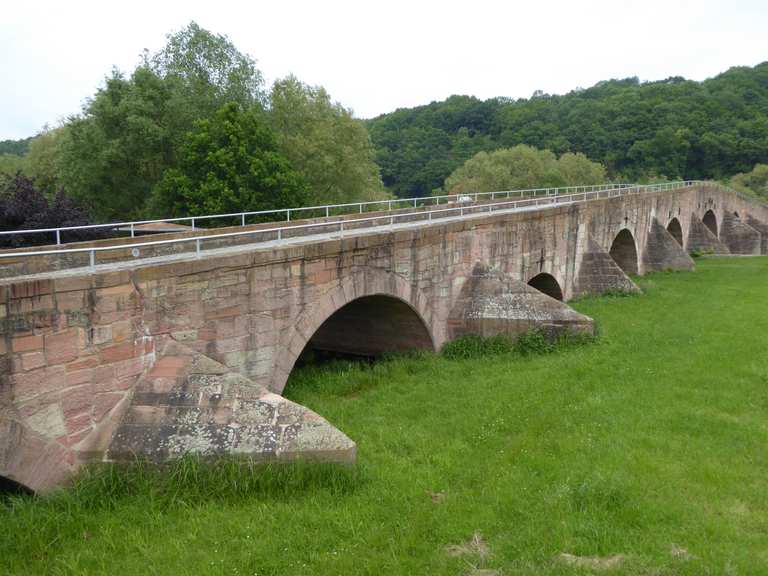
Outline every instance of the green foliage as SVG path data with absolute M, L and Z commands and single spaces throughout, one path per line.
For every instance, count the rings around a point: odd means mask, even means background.
M 105 84 L 85 106 L 82 114 L 69 119 L 61 148 L 61 179 L 65 186 L 102 220 L 125 219 L 144 216 L 153 190 L 168 169 L 176 167 L 178 153 L 187 133 L 193 129 L 196 121 L 212 117 L 226 102 L 235 102 L 247 109 L 260 109 L 263 100 L 262 77 L 250 58 L 238 52 L 227 38 L 211 34 L 193 22 L 169 38 L 165 48 L 152 57 L 145 55 L 142 62 L 128 78 L 116 70 L 106 79 Z
M 244 110 L 236 103 L 228 103 L 212 119 L 199 120 L 181 148 L 178 167 L 166 171 L 154 194 L 151 209 L 157 214 L 176 215 L 225 213 L 300 205 L 305 202 L 307 193 L 306 186 L 299 174 L 292 169 L 287 159 L 280 154 L 273 134 L 261 118 L 251 110 Z
M 266 101 L 263 78 L 254 61 L 251 57 L 238 51 L 227 37 L 211 33 L 193 21 L 184 28 L 168 36 L 166 46 L 152 57 L 145 56 L 146 65 L 158 76 L 172 82 L 177 88 L 178 105 L 184 103 L 192 107 L 188 112 L 193 120 L 211 115 L 226 102 L 234 102 L 246 109 L 263 106 Z
M 54 129 L 46 128 L 29 142 L 28 152 L 25 157 L 25 174 L 31 178 L 39 189 L 49 196 L 54 194 L 61 186 L 60 176 L 61 172 L 61 144 L 65 137 L 66 128 L 62 126 Z
M 739 67 L 702 82 L 673 78 L 656 82 L 641 83 L 635 78 L 605 81 L 587 89 L 579 89 L 561 96 L 538 94 L 529 99 L 512 100 L 497 98 L 484 101 L 465 96 L 452 96 L 445 101 L 386 114 L 368 121 L 385 185 L 399 197 L 424 196 L 440 186 L 449 174 L 478 152 L 524 144 L 556 153 L 579 152 L 604 165 L 612 179 L 637 179 L 664 175 L 669 178 L 716 179 L 751 170 L 756 163 L 768 163 L 768 62 L 751 68 Z
M 382 183 L 373 148 L 364 123 L 353 118 L 352 113 L 338 103 L 333 102 L 323 87 L 312 87 L 302 83 L 296 77 L 290 76 L 274 83 L 271 91 L 269 120 L 276 134 L 280 150 L 289 160 L 295 169 L 301 173 L 309 187 L 311 204 L 331 204 L 382 199 L 388 197 Z
M 741 192 L 749 194 L 764 199 L 768 199 L 768 164 L 756 164 L 752 171 L 745 173 L 740 173 L 733 176 L 730 180 L 730 185 L 735 189 Z
M 28 136 L 28 138 L 17 140 L 6 140 L 0 141 L 0 157 L 7 154 L 18 156 L 22 156 L 27 152 L 29 144 L 32 138 Z
M 522 356 L 551 353 L 557 351 L 594 342 L 595 338 L 589 335 L 566 331 L 553 338 L 541 330 L 533 329 L 515 337 L 505 334 L 500 334 L 490 337 L 483 337 L 476 335 L 466 335 L 446 343 L 441 350 L 441 355 L 450 359 L 478 359 L 483 357 L 510 354 Z
M 445 192 L 453 194 L 460 193 L 481 192 L 575 185 L 598 184 L 605 182 L 605 168 L 599 164 L 590 161 L 582 154 L 567 153 L 558 158 L 549 150 L 537 150 L 527 145 L 518 145 L 512 148 L 500 149 L 490 152 L 479 152 L 454 171 L 445 181 Z

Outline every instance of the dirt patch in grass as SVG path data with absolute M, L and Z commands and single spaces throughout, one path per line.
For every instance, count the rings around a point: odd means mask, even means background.
M 563 563 L 571 566 L 587 568 L 600 571 L 617 568 L 625 561 L 625 556 L 621 554 L 603 557 L 595 556 L 579 556 L 566 553 L 561 553 L 557 558 Z
M 474 555 L 482 559 L 487 558 L 490 554 L 490 549 L 479 532 L 475 532 L 470 540 L 461 544 L 448 545 L 445 549 L 448 554 L 455 557 L 467 555 Z

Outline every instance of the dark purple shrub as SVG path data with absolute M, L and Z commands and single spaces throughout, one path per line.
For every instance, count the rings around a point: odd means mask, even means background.
M 17 173 L 16 176 L 8 180 L 0 191 L 0 231 L 37 229 L 87 225 L 92 223 L 88 213 L 80 207 L 60 189 L 50 201 L 34 185 L 33 181 Z M 0 247 L 19 247 L 52 244 L 56 242 L 54 233 L 20 234 L 0 235 Z M 105 237 L 105 231 L 97 230 L 61 232 L 61 242 L 70 242 L 95 239 Z

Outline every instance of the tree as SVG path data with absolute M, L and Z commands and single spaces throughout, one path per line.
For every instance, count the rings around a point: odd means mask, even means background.
M 174 165 L 176 148 L 187 130 L 187 119 L 178 116 L 187 114 L 174 106 L 173 86 L 145 67 L 138 67 L 128 80 L 117 70 L 108 78 L 105 85 L 87 105 L 82 115 L 70 118 L 65 135 L 61 143 L 61 178 L 66 187 L 101 220 L 125 220 L 142 216 L 147 199 L 167 168 Z
M 178 167 L 166 171 L 153 196 L 152 209 L 156 214 L 171 215 L 209 214 L 272 209 L 301 205 L 307 197 L 306 186 L 298 173 L 292 169 L 288 160 L 279 153 L 277 143 L 271 131 L 253 110 L 245 110 L 236 104 L 230 103 L 219 110 L 214 118 L 198 121 L 194 130 L 188 136 L 180 152 Z
M 768 165 L 764 164 L 758 164 L 754 166 L 753 170 L 747 173 L 740 173 L 733 176 L 730 181 L 730 185 L 735 189 L 742 192 L 760 197 L 764 199 L 768 199 Z
M 599 184 L 605 181 L 605 169 L 602 165 L 590 161 L 582 154 L 565 154 L 558 159 L 553 153 L 547 150 L 538 150 L 526 145 L 518 145 L 512 148 L 500 149 L 490 153 L 480 152 L 468 160 L 446 179 L 444 187 L 446 192 L 452 194 L 566 186 L 571 185 Z
M 68 120 L 66 132 L 61 142 L 61 182 L 101 220 L 122 220 L 144 216 L 153 191 L 167 170 L 177 165 L 177 154 L 186 136 L 198 120 L 210 118 L 226 103 L 232 101 L 244 108 L 261 108 L 263 100 L 263 80 L 252 59 L 240 53 L 226 37 L 214 35 L 193 23 L 169 37 L 166 47 L 153 56 L 145 54 L 139 66 L 127 77 L 116 69 L 105 79 L 105 84 L 85 105 L 81 114 Z
M 25 172 L 35 183 L 36 187 L 48 196 L 52 196 L 61 186 L 61 166 L 60 147 L 64 137 L 65 127 L 60 127 L 52 129 L 46 126 L 39 134 L 30 141 L 28 151 L 25 157 Z
M 352 113 L 338 103 L 333 102 L 323 87 L 312 87 L 302 83 L 292 75 L 274 83 L 271 93 L 269 118 L 277 138 L 280 150 L 307 182 L 311 195 L 310 202 L 315 204 L 340 203 L 381 199 L 387 197 L 375 159 L 375 153 L 364 123 L 353 118 Z
M 30 178 L 19 174 L 4 183 L 0 191 L 0 230 L 22 230 L 86 225 L 92 223 L 89 215 L 60 189 L 49 201 Z M 0 235 L 0 247 L 18 247 L 51 243 L 51 237 L 44 234 Z M 66 241 L 84 240 L 102 237 L 103 233 L 98 230 L 67 232 Z
M 211 33 L 192 21 L 184 28 L 174 34 L 168 35 L 165 47 L 153 56 L 145 58 L 148 67 L 161 78 L 177 80 L 200 116 L 213 113 L 226 102 L 235 102 L 245 108 L 264 105 L 266 101 L 263 78 L 254 61 L 251 57 L 238 51 L 227 37 Z

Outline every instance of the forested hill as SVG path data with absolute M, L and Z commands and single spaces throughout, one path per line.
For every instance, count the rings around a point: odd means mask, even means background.
M 722 178 L 751 170 L 755 164 L 768 162 L 768 61 L 751 68 L 740 66 L 701 83 L 678 77 L 656 82 L 640 83 L 637 78 L 606 81 L 559 96 L 536 93 L 529 99 L 494 98 L 484 101 L 468 96 L 452 96 L 444 101 L 409 109 L 401 109 L 367 121 L 385 185 L 399 197 L 425 196 L 441 186 L 448 175 L 475 153 L 523 143 L 560 154 L 568 151 L 585 153 L 590 159 L 604 163 L 611 177 L 631 180 L 656 176 L 670 178 Z
M 27 153 L 30 141 L 32 140 L 32 136 L 21 140 L 4 140 L 0 141 L 0 155 L 7 154 L 22 155 Z

